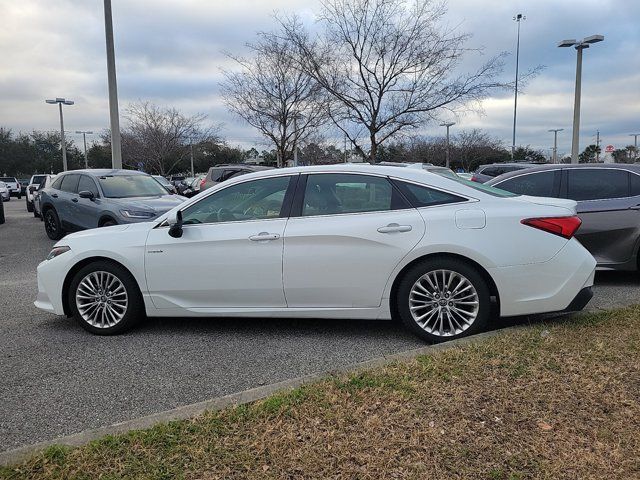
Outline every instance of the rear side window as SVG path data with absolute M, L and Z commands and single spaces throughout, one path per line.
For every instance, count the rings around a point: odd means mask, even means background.
M 224 170 L 218 181 L 221 182 L 238 175 L 238 174 L 242 174 L 242 171 L 237 169 L 227 169 L 225 170 Z
M 626 170 L 604 169 L 588 169 L 567 169 L 568 181 L 568 198 L 579 201 L 619 198 L 629 197 L 629 174 Z
M 60 177 L 56 179 L 51 186 L 51 187 L 55 189 L 60 190 L 61 184 L 64 177 Z
M 431 206 L 462 202 L 467 201 L 467 199 L 459 196 L 433 189 L 428 187 L 400 181 L 394 181 L 394 182 L 413 206 L 417 208 Z
M 99 195 L 97 187 L 93 179 L 85 175 L 82 175 L 79 182 L 78 187 L 78 192 L 87 191 L 92 192 L 95 197 L 98 197 Z
M 224 171 L 221 169 L 215 168 L 217 169 L 213 169 L 211 173 L 211 181 L 215 182 L 219 182 L 221 181 L 220 179 L 222 176 Z
M 548 172 L 542 172 L 523 175 L 511 178 L 500 183 L 494 186 L 513 193 L 524 195 L 547 197 L 551 197 L 555 196 L 555 189 L 554 187 L 556 174 L 553 170 Z
M 75 174 L 71 174 L 66 176 L 62 177 L 62 181 L 60 186 L 60 190 L 71 193 L 77 193 L 77 188 L 79 177 L 80 176 Z
M 631 196 L 640 196 L 640 175 L 635 174 L 630 172 Z

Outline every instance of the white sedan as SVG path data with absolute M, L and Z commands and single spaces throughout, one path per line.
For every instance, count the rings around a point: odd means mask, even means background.
M 412 331 L 427 341 L 440 341 L 476 333 L 488 325 L 493 310 L 504 316 L 582 309 L 591 297 L 596 261 L 573 237 L 580 224 L 573 201 L 520 196 L 478 184 L 411 169 L 348 164 L 342 165 L 269 170 L 237 177 L 205 191 L 152 222 L 100 228 L 69 235 L 56 244 L 46 260 L 39 265 L 36 306 L 54 314 L 73 316 L 86 330 L 98 334 L 120 333 L 146 317 L 281 317 L 381 319 L 398 318 Z

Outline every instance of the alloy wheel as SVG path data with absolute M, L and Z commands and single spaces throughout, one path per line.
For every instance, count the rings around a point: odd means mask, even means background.
M 112 273 L 104 271 L 96 271 L 88 274 L 78 284 L 75 297 L 78 312 L 84 321 L 95 328 L 108 328 L 117 325 L 125 316 L 128 306 L 128 297 L 126 289 L 122 281 Z
M 476 288 L 465 276 L 455 271 L 443 269 L 429 271 L 420 277 L 412 286 L 409 296 L 409 309 L 414 320 L 423 330 L 432 335 L 442 337 L 458 335 L 468 329 L 475 321 L 479 312 L 479 297 Z

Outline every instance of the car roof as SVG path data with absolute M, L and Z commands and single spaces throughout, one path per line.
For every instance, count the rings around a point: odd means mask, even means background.
M 77 174 L 85 174 L 97 177 L 108 176 L 135 175 L 149 175 L 146 173 L 135 170 L 117 169 L 80 169 L 78 170 L 70 170 L 60 173 L 64 174 L 68 174 L 72 173 Z
M 505 173 L 494 178 L 487 182 L 487 185 L 492 185 L 512 177 L 519 176 L 526 173 L 530 173 L 550 170 L 565 169 L 580 169 L 584 168 L 607 169 L 621 169 L 633 171 L 640 174 L 640 164 L 603 163 L 582 163 L 578 164 L 547 164 L 539 165 L 511 172 Z

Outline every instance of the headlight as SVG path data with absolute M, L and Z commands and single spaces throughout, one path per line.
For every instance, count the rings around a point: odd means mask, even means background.
M 54 247 L 48 255 L 46 259 L 46 260 L 50 260 L 70 250 L 70 247 L 66 246 L 57 246 L 59 247 Z
M 120 210 L 121 214 L 125 217 L 130 218 L 134 218 L 138 219 L 145 218 L 152 218 L 156 216 L 155 212 L 146 211 L 124 210 Z

